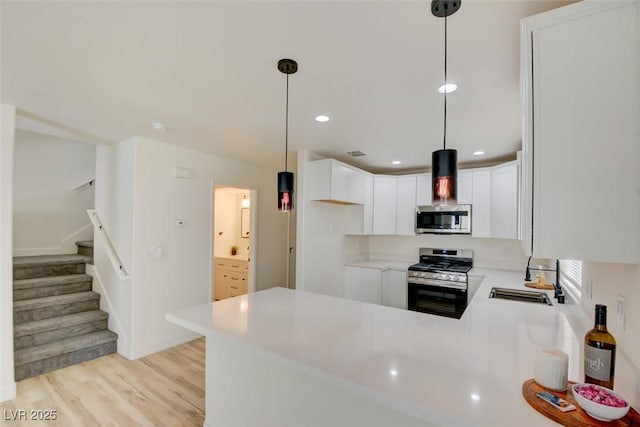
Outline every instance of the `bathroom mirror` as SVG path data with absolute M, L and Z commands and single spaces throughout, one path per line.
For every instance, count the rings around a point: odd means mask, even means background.
M 242 208 L 241 211 L 241 238 L 249 238 L 250 236 L 250 209 L 248 208 Z

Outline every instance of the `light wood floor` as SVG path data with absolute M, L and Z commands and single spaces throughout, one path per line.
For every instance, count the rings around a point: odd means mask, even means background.
M 205 342 L 202 338 L 134 361 L 129 361 L 118 354 L 114 354 L 18 382 L 16 399 L 0 404 L 0 425 L 9 427 L 30 426 L 202 426 L 204 418 Z M 32 410 L 45 414 L 47 410 L 56 410 L 56 421 L 31 421 Z M 11 421 L 17 410 L 25 410 L 28 421 Z

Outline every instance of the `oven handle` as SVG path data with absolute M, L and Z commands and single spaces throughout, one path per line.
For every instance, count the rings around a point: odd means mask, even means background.
M 416 279 L 412 277 L 408 282 L 408 285 L 428 286 L 446 288 L 460 290 L 467 290 L 467 283 L 453 284 L 449 282 L 433 279 Z

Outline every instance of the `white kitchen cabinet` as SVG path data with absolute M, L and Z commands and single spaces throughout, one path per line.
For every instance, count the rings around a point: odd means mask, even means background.
M 395 234 L 400 235 L 415 235 L 416 205 L 416 175 L 409 175 L 407 176 L 399 176 L 397 179 L 396 212 L 396 230 Z
M 479 169 L 473 171 L 472 188 L 472 237 L 483 238 L 487 238 L 492 237 L 491 223 L 492 218 L 491 179 L 491 169 Z
M 344 298 L 377 304 L 382 304 L 382 275 L 380 269 L 349 266 L 344 266 L 345 273 L 344 278 Z
M 365 173 L 351 166 L 333 159 L 323 159 L 314 161 L 308 163 L 307 177 L 308 181 L 309 200 L 313 200 L 349 204 L 363 204 L 364 200 L 364 179 Z
M 417 182 L 416 189 L 416 206 L 428 206 L 432 204 L 432 173 L 426 173 L 424 174 L 419 174 L 416 178 Z
M 639 47 L 638 29 L 640 2 L 581 2 L 522 20 L 522 48 L 523 140 L 524 189 L 523 204 L 523 250 L 536 257 L 576 259 L 589 261 L 638 263 L 640 259 L 640 129 Z
M 364 186 L 363 201 L 362 205 L 356 204 L 345 206 L 346 210 L 346 234 L 351 235 L 369 235 L 373 233 L 373 193 L 374 179 L 372 175 L 365 173 L 363 177 Z
M 495 238 L 514 239 L 518 239 L 519 215 L 519 201 L 518 197 L 519 179 L 519 172 L 518 161 L 505 164 L 491 168 L 490 186 L 491 190 L 490 223 L 491 237 Z
M 373 220 L 373 234 L 384 235 L 394 235 L 396 232 L 396 222 L 397 218 L 396 213 L 397 183 L 397 178 L 393 176 L 376 175 L 374 179 Z
M 473 204 L 473 174 L 472 170 L 459 170 L 457 174 L 457 204 Z
M 393 270 L 387 270 L 382 273 L 382 305 L 404 309 L 408 309 L 407 294 L 407 271 Z
M 392 176 L 374 175 L 373 234 L 384 235 L 415 235 L 416 190 L 416 175 L 398 176 Z

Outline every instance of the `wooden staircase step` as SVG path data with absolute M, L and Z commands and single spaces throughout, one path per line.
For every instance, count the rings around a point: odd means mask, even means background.
M 14 324 L 39 320 L 55 317 L 63 315 L 99 309 L 99 304 L 100 294 L 91 291 L 23 300 L 14 301 Z
M 18 350 L 30 347 L 44 345 L 55 341 L 99 331 L 107 329 L 108 319 L 108 313 L 100 310 L 92 310 L 68 315 L 17 324 L 14 329 L 14 349 Z
M 76 254 L 67 254 L 63 255 L 55 255 L 37 256 L 13 257 L 13 276 L 14 280 L 26 279 L 53 276 L 80 274 L 85 273 L 86 263 L 92 263 L 92 257 Z
M 14 294 L 14 301 L 66 294 L 92 290 L 92 277 L 85 274 L 74 274 L 72 275 L 55 276 L 14 280 L 13 284 Z
M 19 380 L 42 374 L 57 369 L 97 358 L 116 351 L 117 335 L 111 331 L 105 330 L 65 339 L 43 345 L 26 348 L 16 351 L 14 355 L 15 367 L 15 379 Z

